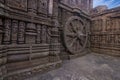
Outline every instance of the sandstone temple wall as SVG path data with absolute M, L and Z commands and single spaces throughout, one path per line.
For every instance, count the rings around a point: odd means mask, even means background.
M 92 51 L 99 53 L 106 54 L 114 55 L 116 56 L 120 56 L 120 7 L 118 7 L 113 9 L 102 11 L 104 12 L 98 12 L 93 14 L 92 19 L 91 34 L 91 47 Z
M 76 16 L 81 18 L 86 24 L 88 21 L 87 27 L 87 29 L 90 24 L 90 19 L 88 14 L 90 9 L 92 8 L 92 0 L 79 0 L 80 2 L 81 3 L 77 3 L 78 0 L 30 0 L 0 0 L 0 80 L 23 80 L 27 77 L 31 76 L 37 73 L 41 73 L 60 67 L 62 59 L 60 57 L 66 53 L 65 55 L 69 55 L 68 50 L 64 47 L 63 38 L 63 28 L 68 20 L 71 16 Z M 66 2 L 70 1 L 69 6 L 68 4 L 64 4 L 64 1 L 66 1 Z M 70 3 L 74 2 L 74 4 Z M 74 5 L 78 4 L 77 5 L 77 6 Z
M 24 76 L 28 76 L 38 72 L 41 72 L 48 71 L 48 69 L 53 69 L 59 66 L 60 63 L 61 65 L 61 62 L 58 56 L 59 52 L 60 54 L 59 44 L 60 46 L 59 39 L 59 33 L 57 27 L 56 29 L 55 20 L 57 15 L 55 14 L 49 13 L 49 0 L 0 0 L 0 80 L 2 80 L 4 77 L 4 80 L 18 80 L 18 78 L 21 80 L 25 79 L 24 78 Z M 57 1 L 56 0 L 51 3 L 53 3 L 52 6 L 54 6 L 54 9 L 51 8 L 51 10 L 56 10 L 57 8 L 56 3 L 57 5 Z

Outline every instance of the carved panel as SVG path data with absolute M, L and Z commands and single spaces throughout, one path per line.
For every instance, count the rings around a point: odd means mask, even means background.
M 45 25 L 43 25 L 42 28 L 42 32 L 41 37 L 42 43 L 46 43 L 47 42 L 46 39 L 47 34 L 46 30 L 47 26 Z
M 10 43 L 11 35 L 11 20 L 10 19 L 6 19 L 5 22 L 4 27 L 5 25 L 5 29 L 4 36 L 3 44 L 9 44 Z
M 41 41 L 41 33 L 42 29 L 41 31 L 41 25 L 37 25 L 37 43 L 40 43 Z
M 49 1 L 50 0 L 38 0 L 38 13 L 47 14 L 48 12 L 48 7 L 49 3 L 48 5 Z
M 35 43 L 37 34 L 36 29 L 36 25 L 33 23 L 27 23 L 26 34 L 26 43 L 31 43 L 29 44 L 34 43 Z
M 27 0 L 6 0 L 6 4 L 10 7 L 17 9 L 23 10 L 27 10 Z
M 18 21 L 14 20 L 12 22 L 12 42 L 13 44 L 17 43 L 17 39 L 18 29 Z
M 37 0 L 28 0 L 28 11 L 34 13 L 36 13 L 37 7 Z
M 25 23 L 23 22 L 19 22 L 19 28 L 18 39 L 18 43 L 21 43 L 19 44 L 24 43 L 25 35 Z

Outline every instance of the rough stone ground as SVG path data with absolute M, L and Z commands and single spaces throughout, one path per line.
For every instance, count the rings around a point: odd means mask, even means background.
M 63 65 L 60 69 L 54 70 L 42 75 L 37 75 L 31 78 L 25 80 L 120 80 L 120 58 L 118 57 L 113 57 L 106 55 L 102 55 L 93 53 L 82 57 L 68 61 L 64 61 L 63 64 Z

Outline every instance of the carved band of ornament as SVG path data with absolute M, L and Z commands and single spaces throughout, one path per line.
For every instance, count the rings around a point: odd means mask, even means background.
M 6 4 L 10 7 L 17 9 L 24 10 L 26 11 L 27 9 L 27 0 L 6 0 Z

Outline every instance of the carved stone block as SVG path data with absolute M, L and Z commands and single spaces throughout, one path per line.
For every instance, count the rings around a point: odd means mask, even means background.
M 48 1 L 50 0 L 38 0 L 38 13 L 47 14 L 48 10 L 48 4 L 49 6 Z
M 25 38 L 25 23 L 23 22 L 19 22 L 19 26 L 18 39 L 18 43 L 22 44 L 23 42 L 24 44 Z
M 26 32 L 26 43 L 32 44 L 30 43 L 36 43 L 36 38 L 37 34 L 36 25 L 32 23 L 28 23 L 27 25 Z
M 41 31 L 41 25 L 37 25 L 37 43 L 40 43 L 41 41 L 41 33 L 42 29 Z
M 12 22 L 12 43 L 15 44 L 17 43 L 17 39 L 18 31 L 18 21 L 14 20 Z
M 3 29 L 3 22 L 1 18 L 0 21 L 0 45 L 2 41 Z
M 42 43 L 46 43 L 48 41 L 46 39 L 47 35 L 47 31 L 46 30 L 47 26 L 43 25 L 42 28 L 42 32 L 41 37 Z
M 28 12 L 31 13 L 36 13 L 37 11 L 37 0 L 28 0 Z
M 4 27 L 5 25 L 4 35 L 3 44 L 9 44 L 10 43 L 11 35 L 11 20 L 9 19 L 5 19 L 5 22 Z
M 23 10 L 27 11 L 27 0 L 6 0 L 6 4 L 10 7 L 17 9 Z

